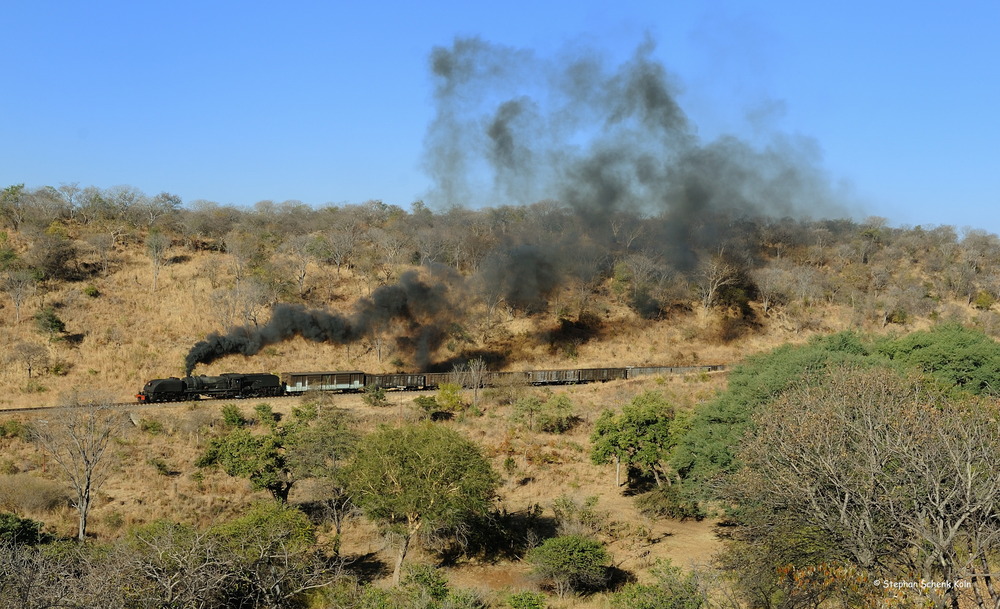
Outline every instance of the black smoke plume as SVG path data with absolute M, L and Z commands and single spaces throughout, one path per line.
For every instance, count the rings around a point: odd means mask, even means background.
M 397 284 L 378 287 L 371 295 L 356 302 L 353 313 L 345 316 L 291 304 L 274 305 L 270 320 L 261 327 L 242 326 L 233 328 L 224 334 L 215 333 L 194 345 L 186 357 L 186 374 L 190 375 L 196 365 L 210 363 L 221 357 L 232 354 L 253 355 L 265 347 L 299 336 L 311 341 L 347 344 L 388 328 L 390 323 L 401 322 L 406 324 L 407 333 L 418 338 L 414 342 L 418 363 L 423 365 L 443 334 L 436 326 L 449 320 L 454 316 L 447 283 L 428 284 L 420 280 L 416 272 L 404 273 Z
M 431 57 L 437 112 L 426 137 L 425 167 L 435 184 L 427 199 L 442 207 L 532 203 L 550 199 L 575 211 L 594 240 L 611 225 L 617 214 L 628 213 L 663 219 L 664 254 L 678 270 L 691 270 L 698 252 L 715 250 L 733 217 L 847 216 L 836 201 L 824 172 L 817 167 L 815 145 L 809 140 L 773 134 L 764 145 L 754 145 L 729 135 L 705 143 L 679 102 L 680 85 L 653 55 L 655 44 L 647 38 L 627 60 L 615 66 L 591 48 L 570 48 L 554 58 L 543 58 L 532 52 L 493 44 L 477 38 L 459 38 L 449 47 L 435 47 Z

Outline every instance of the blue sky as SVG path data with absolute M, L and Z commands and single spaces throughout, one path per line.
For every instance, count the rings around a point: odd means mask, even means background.
M 626 61 L 646 39 L 656 41 L 652 56 L 666 68 L 677 88 L 679 102 L 704 142 L 728 134 L 760 146 L 777 133 L 813 141 L 819 168 L 859 215 L 885 215 L 893 225 L 943 224 L 1000 230 L 1000 2 L 843 1 L 839 2 L 540 2 L 471 3 L 467 2 L 160 2 L 59 2 L 15 0 L 6 6 L 0 60 L 5 86 L 0 98 L 0 186 L 22 182 L 31 187 L 72 182 L 105 187 L 127 183 L 151 194 L 169 190 L 188 202 L 203 199 L 240 205 L 294 199 L 311 204 L 359 202 L 374 198 L 405 207 L 420 198 L 434 205 L 432 183 L 423 165 L 425 137 L 436 114 L 429 57 L 433 48 L 470 36 L 552 59 L 574 48 L 596 49 L 611 63 Z

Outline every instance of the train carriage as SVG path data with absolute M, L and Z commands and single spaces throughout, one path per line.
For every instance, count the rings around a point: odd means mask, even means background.
M 620 380 L 626 378 L 626 368 L 592 368 L 590 369 L 581 369 L 578 371 L 579 381 L 583 383 L 594 382 L 605 382 L 613 380 Z
M 566 384 L 574 384 L 580 382 L 580 369 L 567 369 L 565 370 L 544 370 L 530 371 L 527 373 L 528 377 L 528 382 L 533 385 Z
M 457 376 L 453 373 L 424 373 L 425 381 L 425 387 L 430 388 L 437 388 L 446 383 L 457 383 Z
M 410 390 L 418 390 L 426 387 L 425 375 L 421 374 L 409 374 L 397 373 L 395 374 L 389 374 L 367 375 L 367 384 L 387 389 Z
M 366 384 L 366 373 L 359 371 L 329 371 L 325 372 L 309 372 L 283 373 L 282 380 L 286 386 L 286 392 L 290 394 L 299 394 L 309 391 L 357 392 L 363 390 Z

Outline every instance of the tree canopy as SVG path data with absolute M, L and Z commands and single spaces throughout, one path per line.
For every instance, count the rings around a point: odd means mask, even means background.
M 454 527 L 471 516 L 485 513 L 494 498 L 499 478 L 476 444 L 449 428 L 427 423 L 382 429 L 364 438 L 346 474 L 350 494 L 370 518 L 400 535 L 402 541 L 393 579 L 398 582 L 401 567 L 411 540 L 423 530 Z

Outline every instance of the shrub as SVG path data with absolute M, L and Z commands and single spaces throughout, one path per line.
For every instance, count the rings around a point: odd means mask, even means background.
M 651 571 L 657 580 L 655 584 L 649 585 L 629 583 L 610 596 L 610 604 L 613 609 L 698 609 L 708 603 L 704 593 L 698 586 L 694 576 L 690 574 L 684 575 L 679 567 L 674 567 L 668 559 L 658 563 Z
M 461 385 L 454 383 L 442 383 L 439 387 L 438 393 L 436 401 L 442 411 L 455 413 L 463 411 L 467 406 L 462 399 L 461 392 Z
M 668 518 L 684 520 L 690 517 L 700 521 L 706 516 L 695 499 L 685 495 L 680 485 L 673 484 L 656 487 L 648 493 L 637 497 L 635 504 L 638 510 L 644 515 L 656 518 Z
M 0 541 L 9 544 L 17 544 L 36 545 L 50 540 L 49 536 L 42 532 L 43 523 L 8 513 L 0 513 Z
M 19 420 L 13 419 L 4 422 L 0 422 L 0 438 L 18 438 L 24 441 L 30 441 L 32 432 L 30 425 Z
M 579 535 L 567 535 L 549 539 L 528 553 L 527 559 L 534 567 L 535 574 L 550 583 L 560 597 L 571 591 L 595 590 L 604 586 L 608 579 L 606 564 L 610 557 L 601 542 Z
M 5 509 L 20 512 L 33 512 L 54 510 L 68 503 L 69 497 L 64 487 L 56 482 L 36 477 L 26 473 L 0 476 L 0 505 Z
M 428 565 L 415 565 L 407 566 L 407 572 L 402 581 L 402 586 L 412 595 L 418 599 L 428 599 L 439 602 L 448 597 L 449 593 L 447 581 L 438 569 Z
M 550 433 L 563 433 L 575 426 L 579 419 L 573 412 L 573 404 L 566 394 L 558 394 L 550 397 L 544 404 L 537 418 L 538 431 Z
M 262 424 L 270 426 L 277 422 L 278 418 L 269 404 L 265 403 L 259 403 L 254 407 L 255 413 L 257 417 L 257 421 Z
M 579 418 L 573 412 L 573 404 L 566 394 L 551 395 L 544 402 L 538 396 L 530 396 L 519 399 L 515 402 L 512 419 L 517 422 L 523 423 L 531 430 L 536 432 L 557 433 L 563 433 L 571 429 L 579 422 Z
M 983 291 L 979 291 L 976 295 L 972 303 L 975 308 L 979 310 L 988 310 L 996 303 L 996 299 L 989 292 Z
M 148 460 L 147 463 L 156 469 L 157 473 L 163 476 L 171 477 L 179 473 L 175 471 L 160 457 L 155 457 Z
M 151 435 L 158 435 L 164 432 L 164 427 L 163 423 L 155 419 L 141 419 L 139 425 L 140 430 Z
M 100 294 L 100 292 L 96 286 L 90 284 L 83 289 L 83 294 L 91 298 L 97 298 Z
M 543 594 L 526 591 L 511 594 L 506 600 L 506 605 L 511 609 L 546 609 L 547 605 Z
M 234 404 L 226 404 L 222 409 L 223 424 L 228 428 L 237 428 L 245 426 L 247 424 L 247 420 L 242 413 L 238 406 Z
M 64 334 L 66 328 L 65 324 L 57 315 L 53 307 L 49 306 L 37 312 L 34 316 L 36 325 L 41 332 L 52 335 Z
M 369 385 L 365 387 L 362 399 L 365 404 L 372 407 L 386 407 L 390 405 L 390 403 L 386 396 L 386 390 L 382 387 L 374 385 Z

